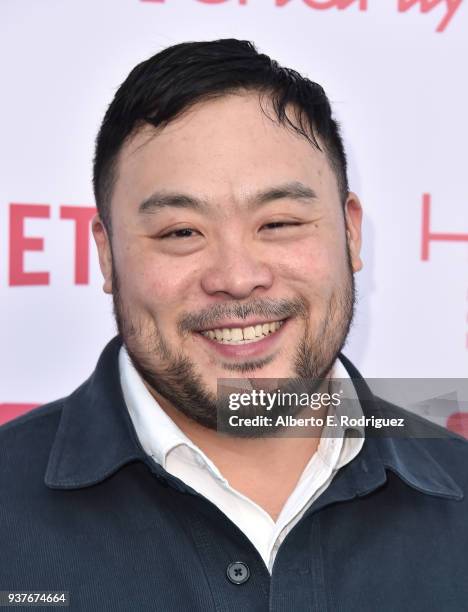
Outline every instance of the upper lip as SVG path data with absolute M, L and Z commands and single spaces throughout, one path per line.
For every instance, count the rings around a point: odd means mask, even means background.
M 227 320 L 219 321 L 212 325 L 202 327 L 196 330 L 196 332 L 200 332 L 217 329 L 232 328 L 243 328 L 256 325 L 268 323 L 272 323 L 286 320 L 287 316 L 279 319 L 267 319 L 269 320 L 259 318 L 242 320 Z

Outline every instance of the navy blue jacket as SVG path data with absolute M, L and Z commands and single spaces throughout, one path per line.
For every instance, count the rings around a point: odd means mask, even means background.
M 358 379 L 358 392 L 366 415 L 403 417 L 427 433 L 427 438 L 367 437 L 360 455 L 338 472 L 328 489 L 315 502 L 280 545 L 271 576 L 253 545 L 215 505 L 154 463 L 142 450 L 124 403 L 118 375 L 118 353 L 121 340 L 117 337 L 106 347 L 92 376 L 68 397 L 39 408 L 0 427 L 0 590 L 69 590 L 72 610 L 94 611 L 283 612 L 300 611 L 444 612 L 468 610 L 468 509 L 466 499 L 468 475 L 468 442 L 373 396 L 365 382 L 349 361 L 341 358 L 353 379 Z M 233 571 L 233 562 L 243 562 L 240 573 Z

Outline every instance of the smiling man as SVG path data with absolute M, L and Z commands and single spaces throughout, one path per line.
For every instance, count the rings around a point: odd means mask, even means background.
M 349 189 L 343 143 L 322 87 L 258 53 L 251 43 L 234 40 L 176 44 L 137 66 L 120 87 L 105 116 L 96 143 L 94 182 L 98 214 L 92 223 L 106 292 L 112 294 L 119 335 L 107 345 L 91 378 L 67 398 L 34 411 L 0 429 L 0 482 L 2 486 L 0 588 L 13 590 L 56 589 L 67 590 L 76 610 L 285 610 L 461 610 L 468 600 L 466 573 L 466 441 L 375 397 L 352 364 L 341 354 L 354 313 L 354 274 L 360 270 L 362 204 Z M 248 382 L 273 381 L 278 394 L 301 382 L 309 389 L 330 391 L 318 406 L 318 424 L 294 435 L 286 430 L 265 436 L 269 417 L 247 408 L 245 421 L 264 424 L 245 432 L 219 433 L 219 380 Z M 335 379 L 351 382 L 354 418 L 332 431 L 322 423 L 340 416 L 332 390 Z M 405 424 L 404 436 L 376 435 L 369 426 L 354 425 L 361 417 L 369 421 L 391 419 Z M 312 413 L 297 405 L 283 412 L 297 422 Z

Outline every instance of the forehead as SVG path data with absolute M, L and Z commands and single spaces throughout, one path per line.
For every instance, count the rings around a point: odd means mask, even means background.
M 257 93 L 243 93 L 201 102 L 161 129 L 146 125 L 128 140 L 122 148 L 118 161 L 118 176 L 114 191 L 113 206 L 123 200 L 137 204 L 157 189 L 184 191 L 207 198 L 225 198 L 236 202 L 252 192 L 279 182 L 300 181 L 310 185 L 318 194 L 331 191 L 338 198 L 336 181 L 325 153 L 317 149 L 302 136 L 277 122 L 271 102 L 262 99 L 263 113 Z

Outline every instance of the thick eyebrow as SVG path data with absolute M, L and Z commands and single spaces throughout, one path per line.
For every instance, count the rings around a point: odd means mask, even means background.
M 273 201 L 281 199 L 306 200 L 317 200 L 317 193 L 311 188 L 304 184 L 298 181 L 292 181 L 276 186 L 274 186 L 258 193 L 251 199 L 248 205 L 248 209 L 253 209 Z
M 143 201 L 139 206 L 139 213 L 154 213 L 165 207 L 185 208 L 189 208 L 200 211 L 206 211 L 210 207 L 205 201 L 182 193 L 177 193 L 155 192 Z
M 250 197 L 247 203 L 247 209 L 251 210 L 258 207 L 279 199 L 308 200 L 313 200 L 317 199 L 317 194 L 313 189 L 298 181 L 292 181 L 262 190 Z M 207 201 L 186 194 L 174 192 L 155 192 L 143 201 L 139 206 L 139 213 L 147 213 L 151 214 L 157 212 L 165 207 L 183 208 L 187 208 L 201 212 L 209 212 L 210 206 Z

